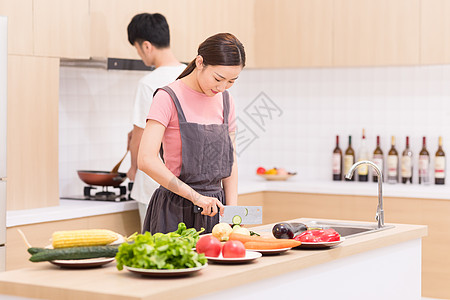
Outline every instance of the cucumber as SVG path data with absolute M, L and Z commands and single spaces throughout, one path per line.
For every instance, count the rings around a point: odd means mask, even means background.
M 235 225 L 240 225 L 242 223 L 242 219 L 239 215 L 235 215 L 232 219 L 232 223 Z
M 33 262 L 49 261 L 54 260 L 74 260 L 94 258 L 103 257 L 115 257 L 118 251 L 119 244 L 112 246 L 97 246 L 79 247 L 75 247 L 55 249 L 44 249 L 40 250 L 32 255 L 29 260 Z
M 36 247 L 31 247 L 27 249 L 28 252 L 33 255 L 34 254 L 47 250 L 48 249 Z

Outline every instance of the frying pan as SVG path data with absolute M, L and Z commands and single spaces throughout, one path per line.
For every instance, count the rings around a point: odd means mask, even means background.
M 120 185 L 127 177 L 126 173 L 122 173 L 118 172 L 114 173 L 103 171 L 93 171 L 79 170 L 77 172 L 80 179 L 84 182 L 89 185 L 106 186 L 111 186 L 116 187 Z

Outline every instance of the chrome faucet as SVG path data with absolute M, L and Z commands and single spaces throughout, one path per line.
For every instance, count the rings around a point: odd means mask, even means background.
M 350 180 L 352 177 L 354 172 L 358 166 L 366 164 L 372 166 L 375 170 L 377 174 L 378 178 L 378 204 L 376 216 L 376 220 L 378 221 L 378 228 L 380 228 L 384 227 L 384 214 L 383 205 L 382 190 L 382 186 L 383 178 L 382 173 L 378 166 L 374 163 L 370 161 L 360 161 L 352 165 L 352 166 L 345 176 L 346 179 Z

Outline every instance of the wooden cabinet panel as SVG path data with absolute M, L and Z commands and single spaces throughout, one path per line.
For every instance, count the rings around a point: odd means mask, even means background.
M 420 21 L 419 0 L 336 0 L 334 6 L 334 66 L 370 66 L 393 65 L 419 65 L 419 25 Z
M 33 55 L 33 15 L 32 8 L 33 10 L 32 0 L 5 0 L 0 2 L 0 15 L 4 15 L 8 17 L 8 54 L 27 55 Z
M 59 75 L 59 59 L 51 58 L 8 55 L 8 102 L 7 149 L 8 153 L 7 166 L 8 180 L 7 210 L 27 209 L 59 205 L 58 172 L 58 109 Z
M 287 0 L 277 1 L 265 0 L 255 2 L 255 46 L 256 66 L 264 68 L 267 67 L 307 67 L 332 66 L 332 36 L 333 0 Z
M 421 64 L 446 64 L 450 63 L 450 1 L 446 0 L 429 0 L 421 2 L 421 33 L 420 54 Z
M 177 58 L 185 62 L 189 62 L 195 58 L 199 44 L 208 37 L 217 33 L 224 32 L 228 32 L 234 34 L 244 45 L 247 58 L 247 66 L 254 66 L 254 55 L 250 54 L 254 52 L 254 34 L 255 30 L 254 21 L 254 0 L 248 1 L 233 0 L 229 1 L 209 0 L 195 0 L 181 1 L 177 0 L 145 2 L 143 2 L 143 11 L 159 12 L 165 15 L 169 23 L 171 30 L 171 34 L 172 48 Z
M 34 36 L 35 40 L 34 47 L 34 55 L 41 56 L 47 56 L 67 58 L 77 58 L 86 59 L 90 57 L 90 49 L 89 44 L 90 40 L 89 29 L 89 0 L 80 0 L 76 1 L 64 0 L 33 0 L 33 4 Z
M 140 59 L 135 49 L 129 44 L 127 36 L 127 27 L 133 16 L 142 12 L 140 8 L 140 1 L 114 0 L 90 0 L 90 49 L 91 57 L 110 57 L 119 58 Z
M 183 62 L 189 62 L 194 58 L 197 52 L 198 45 L 209 36 L 219 32 L 230 32 L 236 35 L 244 45 L 247 53 L 253 49 L 254 34 L 253 11 L 253 1 L 245 1 L 233 0 L 225 2 L 221 1 L 193 0 L 186 1 L 172 0 L 145 1 L 145 0 L 131 2 L 122 0 L 92 0 L 90 4 L 91 22 L 91 53 L 93 57 L 111 57 L 140 59 L 135 50 L 128 42 L 127 33 L 127 27 L 133 16 L 143 12 L 164 14 L 169 24 L 171 35 L 171 47 L 176 57 Z M 253 54 L 249 56 L 248 65 L 252 65 Z

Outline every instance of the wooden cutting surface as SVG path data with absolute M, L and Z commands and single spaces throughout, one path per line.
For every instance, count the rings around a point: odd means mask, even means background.
M 326 250 L 290 250 L 282 254 L 273 256 L 264 256 L 250 263 L 237 265 L 222 265 L 210 263 L 206 268 L 188 277 L 182 278 L 157 278 L 143 277 L 125 270 L 118 271 L 114 262 L 99 268 L 91 269 L 62 269 L 47 262 L 37 263 L 33 267 L 0 273 L 0 293 L 26 297 L 49 299 L 94 299 L 98 300 L 131 299 L 185 299 L 252 282 L 320 264 L 359 253 L 427 236 L 427 227 L 422 225 L 414 225 L 394 224 L 394 228 L 346 239 L 342 244 L 337 247 Z M 252 230 L 266 235 L 270 234 L 273 224 L 251 228 Z M 308 220 L 302 219 L 290 220 L 300 222 Z

